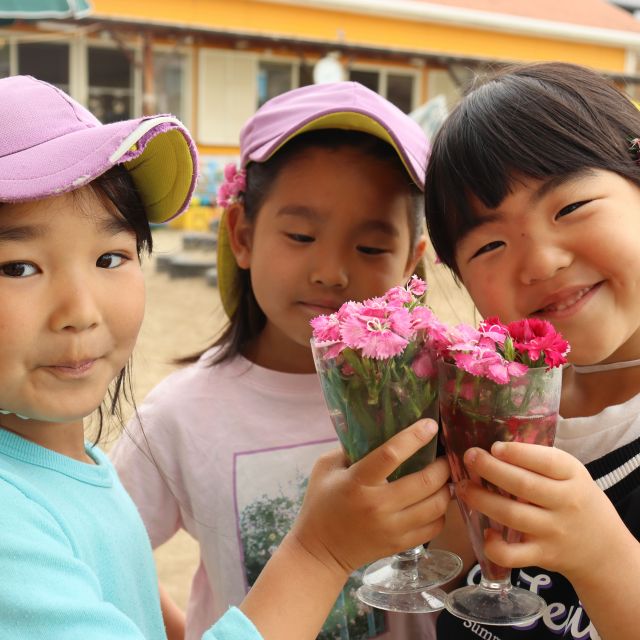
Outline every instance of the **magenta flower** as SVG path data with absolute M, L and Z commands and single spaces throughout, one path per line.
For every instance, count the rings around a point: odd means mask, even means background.
M 420 278 L 416 275 L 412 275 L 406 288 L 411 294 L 417 298 L 421 297 L 425 294 L 427 289 L 427 285 L 425 281 Z
M 340 327 L 339 321 L 337 313 L 327 315 L 321 315 L 313 318 L 310 322 L 314 332 L 314 335 L 319 342 L 337 342 L 341 340 Z
M 497 318 L 491 317 L 481 322 L 478 329 L 465 325 L 459 325 L 450 331 L 450 342 L 443 351 L 444 358 L 470 374 L 487 378 L 497 383 L 504 384 L 525 374 L 528 368 L 545 364 L 549 367 L 558 366 L 565 363 L 568 344 L 549 322 L 537 319 L 527 319 L 505 325 Z
M 520 353 L 526 354 L 533 363 L 537 363 L 542 357 L 547 367 L 557 367 L 567 362 L 566 357 L 570 350 L 569 343 L 558 333 L 550 322 L 537 318 L 528 318 L 508 324 L 508 330 L 512 338 L 515 349 Z
M 365 302 L 360 312 L 349 316 L 344 320 L 341 330 L 342 339 L 347 346 L 357 350 L 361 350 L 363 356 L 378 359 L 385 359 L 393 357 L 402 353 L 409 342 L 408 338 L 412 330 L 409 312 L 404 308 L 393 308 L 388 310 L 386 317 L 379 317 L 380 308 L 376 306 L 368 307 Z
M 399 307 L 410 304 L 413 300 L 411 292 L 403 287 L 394 287 L 385 294 L 385 299 L 388 305 L 391 306 Z
M 239 200 L 246 187 L 246 171 L 238 169 L 234 163 L 228 163 L 224 169 L 224 180 L 217 190 L 216 199 L 218 205 L 224 208 L 228 207 Z

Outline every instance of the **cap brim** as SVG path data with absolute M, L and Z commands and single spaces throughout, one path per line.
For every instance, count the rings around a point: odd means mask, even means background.
M 170 115 L 124 121 L 80 129 L 4 157 L 0 159 L 0 201 L 13 202 L 29 201 L 71 191 L 87 184 L 116 164 L 122 164 L 130 171 L 151 222 L 163 222 L 176 216 L 187 207 L 195 185 L 197 164 L 195 148 L 187 132 L 178 120 Z
M 420 189 L 424 189 L 424 170 L 423 165 L 426 158 L 416 158 L 411 152 L 384 123 L 377 119 L 375 115 L 354 110 L 344 110 L 325 114 L 315 118 L 297 123 L 275 141 L 271 141 L 249 152 L 245 161 L 264 162 L 295 137 L 309 131 L 327 129 L 341 129 L 358 131 L 372 135 L 389 143 L 395 150 L 413 181 Z

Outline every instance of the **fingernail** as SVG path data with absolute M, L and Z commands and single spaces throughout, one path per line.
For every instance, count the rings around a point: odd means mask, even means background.
M 427 420 L 423 422 L 422 428 L 423 432 L 427 436 L 433 436 L 437 431 L 437 425 L 433 420 Z
M 496 442 L 492 445 L 491 452 L 495 457 L 499 457 L 504 453 L 506 446 L 505 448 L 505 443 L 501 442 Z
M 477 458 L 477 450 L 472 448 L 472 449 L 467 450 L 464 455 L 464 460 L 465 464 L 470 466 L 474 464 Z

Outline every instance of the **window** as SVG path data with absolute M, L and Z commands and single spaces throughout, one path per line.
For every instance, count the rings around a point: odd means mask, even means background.
M 172 52 L 161 52 L 155 51 L 153 55 L 155 98 L 156 102 L 154 111 L 161 113 L 171 113 L 186 123 L 189 115 L 187 112 L 188 108 L 186 84 L 187 80 L 187 57 L 183 54 Z
M 257 78 L 258 88 L 258 102 L 257 107 L 261 106 L 268 100 L 293 88 L 293 65 L 289 63 L 285 63 L 266 61 L 259 61 Z
M 197 134 L 199 144 L 237 146 L 240 131 L 245 121 L 255 112 L 258 100 L 256 78 L 258 65 L 254 54 L 202 48 L 198 55 L 198 83 Z
M 388 69 L 367 69 L 355 68 L 349 70 L 349 79 L 357 82 L 382 95 L 407 114 L 416 107 L 416 98 L 417 74 L 410 72 L 404 73 Z
M 378 93 L 380 92 L 380 72 L 374 71 L 356 70 L 358 69 L 349 71 L 349 79 L 359 83 L 372 90 Z
M 388 100 L 394 104 L 404 112 L 408 113 L 412 111 L 414 107 L 413 103 L 414 85 L 414 77 L 410 75 L 393 74 L 390 72 L 387 76 L 387 87 L 386 96 Z
M 133 118 L 133 63 L 125 53 L 118 49 L 91 47 L 88 50 L 89 109 L 103 124 Z
M 17 47 L 18 67 L 18 73 L 24 75 L 31 75 L 41 80 L 51 83 L 64 91 L 69 93 L 69 45 L 58 43 L 19 43 Z

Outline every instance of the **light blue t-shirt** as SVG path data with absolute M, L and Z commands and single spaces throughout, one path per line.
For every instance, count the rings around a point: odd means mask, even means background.
M 159 605 L 158 584 L 149 540 L 136 508 L 122 487 L 110 462 L 98 448 L 87 447 L 87 453 L 97 464 L 85 464 L 42 447 L 0 428 L 0 638 L 15 640 L 164 640 L 166 636 Z M 251 622 L 238 609 L 232 609 L 203 636 L 204 640 L 260 640 L 260 636 Z

